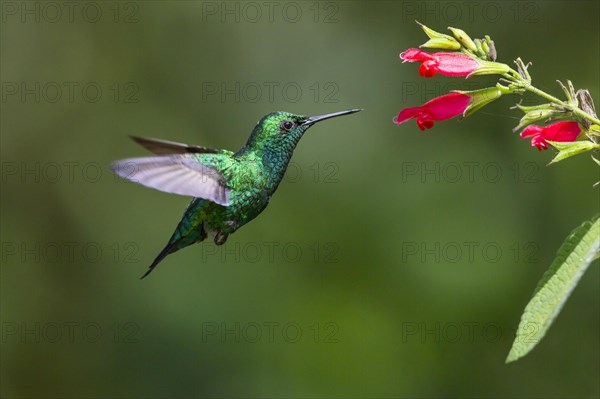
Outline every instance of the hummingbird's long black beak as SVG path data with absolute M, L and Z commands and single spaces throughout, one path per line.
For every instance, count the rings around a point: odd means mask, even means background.
M 302 125 L 306 126 L 310 126 L 320 121 L 336 117 L 350 114 L 358 112 L 362 110 L 363 109 L 350 109 L 352 110 L 347 110 L 328 114 L 315 116 L 310 117 L 304 121 Z

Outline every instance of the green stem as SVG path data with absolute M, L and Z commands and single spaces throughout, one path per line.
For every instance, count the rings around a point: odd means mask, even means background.
M 568 109 L 576 115 L 581 118 L 586 119 L 596 124 L 600 124 L 600 120 L 585 112 L 578 108 L 560 100 L 553 96 L 545 92 L 530 85 L 526 85 L 526 90 L 538 95 L 564 107 Z
M 522 77 L 515 71 L 511 69 L 511 73 L 512 71 L 518 77 L 516 82 L 521 84 L 524 89 L 533 93 L 565 108 L 569 110 L 574 114 L 581 118 L 586 119 L 596 124 L 600 125 L 600 119 L 597 118 L 585 112 L 579 108 L 561 100 L 533 86 L 528 82 L 524 81 Z

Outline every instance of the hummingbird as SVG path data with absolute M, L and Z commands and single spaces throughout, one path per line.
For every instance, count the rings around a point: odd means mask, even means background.
M 193 197 L 168 242 L 149 267 L 142 279 L 151 273 L 156 266 L 168 255 L 193 244 L 204 241 L 211 233 L 216 245 L 223 245 L 231 234 L 256 217 L 265 209 L 284 176 L 294 150 L 305 132 L 316 123 L 328 119 L 361 111 L 361 109 L 352 109 L 323 115 L 309 117 L 281 111 L 270 113 L 261 118 L 252 131 L 245 145 L 235 152 L 150 138 L 131 136 L 133 140 L 157 156 L 124 159 L 112 163 L 110 167 L 113 172 L 123 178 L 160 191 Z

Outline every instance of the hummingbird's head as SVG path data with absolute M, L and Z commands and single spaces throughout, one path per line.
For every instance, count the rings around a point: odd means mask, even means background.
M 304 133 L 312 126 L 319 121 L 360 111 L 360 109 L 354 109 L 334 113 L 310 117 L 279 111 L 268 114 L 259 121 L 253 131 L 247 143 L 246 147 L 259 150 L 282 151 L 291 153 Z

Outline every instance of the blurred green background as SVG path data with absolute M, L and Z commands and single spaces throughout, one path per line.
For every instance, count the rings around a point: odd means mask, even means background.
M 461 27 L 476 38 L 489 33 L 496 42 L 500 61 L 509 63 L 518 56 L 534 63 L 530 70 L 538 87 L 560 96 L 555 79 L 569 79 L 599 100 L 599 5 L 598 1 L 404 2 L 383 1 L 303 2 L 24 2 L 2 1 L 1 46 L 2 267 L 1 274 L 1 396 L 6 398 L 267 397 L 598 397 L 600 391 L 598 262 L 588 270 L 543 342 L 528 356 L 514 364 L 504 365 L 522 310 L 568 232 L 598 211 L 598 170 L 586 155 L 547 168 L 554 151 L 539 152 L 511 131 L 520 115 L 510 108 L 518 98 L 503 98 L 467 119 L 441 122 L 428 132 L 420 132 L 413 121 L 398 127 L 391 120 L 401 108 L 417 105 L 453 89 L 486 87 L 494 78 L 418 78 L 417 65 L 401 63 L 397 54 L 426 40 L 414 19 L 442 32 L 448 25 Z M 267 210 L 217 249 L 210 241 L 169 256 L 147 280 L 138 280 L 169 237 L 189 200 L 116 180 L 107 167 L 114 159 L 147 154 L 127 138 L 131 134 L 230 149 L 241 147 L 259 117 L 276 109 L 311 115 L 361 107 L 362 113 L 317 124 L 299 143 L 290 171 Z

